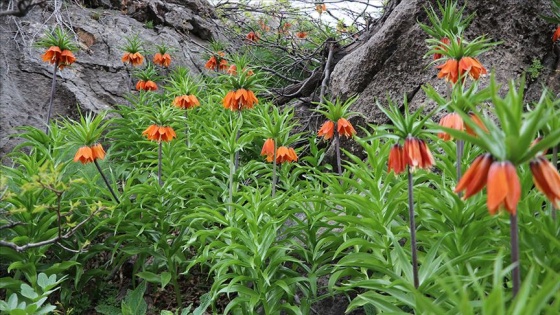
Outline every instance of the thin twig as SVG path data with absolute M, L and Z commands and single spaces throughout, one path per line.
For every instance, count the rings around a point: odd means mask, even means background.
M 52 112 L 53 102 L 56 84 L 56 77 L 58 66 L 58 60 L 57 60 L 54 65 L 53 75 L 51 88 L 50 97 L 49 107 L 48 109 L 46 127 L 45 133 L 48 135 L 49 133 L 50 119 Z
M 105 183 L 113 197 L 118 204 L 120 204 L 120 202 L 118 198 L 112 188 L 109 182 L 104 174 L 101 169 L 97 161 L 98 160 L 94 160 L 94 163 L 98 171 L 102 177 Z
M 62 240 L 67 239 L 74 235 L 79 229 L 99 212 L 108 209 L 105 207 L 101 207 L 85 219 L 79 223 L 72 229 L 64 235 L 60 236 L 47 240 L 39 242 L 34 243 L 30 243 L 20 246 L 12 242 L 5 241 L 0 239 L 0 246 L 5 247 L 11 248 L 18 252 L 22 252 L 30 248 L 34 248 L 56 243 Z

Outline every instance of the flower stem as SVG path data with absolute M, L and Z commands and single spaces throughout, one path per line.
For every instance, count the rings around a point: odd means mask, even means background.
M 558 169 L 558 145 L 555 145 L 552 149 L 552 163 L 555 168 Z M 550 207 L 551 215 L 553 220 L 556 221 L 557 217 L 556 209 L 555 209 L 553 204 L 551 202 Z
M 159 141 L 158 152 L 158 180 L 160 187 L 163 185 L 162 178 L 162 143 L 163 142 Z
M 228 206 L 229 211 L 228 212 L 228 218 L 230 214 L 231 215 L 233 199 L 233 184 L 235 169 L 235 161 L 234 154 L 231 154 L 230 161 L 230 169 L 228 181 L 228 194 L 229 192 L 228 201 L 229 205 Z
M 462 176 L 462 160 L 464 148 L 464 141 L 462 140 L 457 140 L 456 147 L 456 172 L 457 182 L 459 182 Z M 463 192 L 459 192 L 459 197 L 461 197 Z
M 419 287 L 418 267 L 417 254 L 416 229 L 415 223 L 414 212 L 413 187 L 413 176 L 409 165 L 408 170 L 408 195 L 409 217 L 410 224 L 411 244 L 412 260 L 413 276 L 413 280 L 415 288 Z
M 104 174 L 101 169 L 97 161 L 98 160 L 94 160 L 94 163 L 98 171 L 102 177 L 105 183 L 117 204 L 120 204 L 120 202 L 118 198 L 112 188 Z
M 185 118 L 186 124 L 185 128 L 186 144 L 187 147 L 190 147 L 189 136 L 189 126 L 187 120 L 188 116 L 188 112 L 189 111 L 185 110 Z
M 272 197 L 276 196 L 275 195 L 277 180 L 277 163 L 276 159 L 277 155 L 277 146 L 276 139 L 274 139 L 274 144 L 273 163 L 273 172 L 272 191 Z
M 336 158 L 337 171 L 339 176 L 343 175 L 342 174 L 341 164 L 340 145 L 340 137 L 337 131 L 336 132 L 337 124 L 336 122 L 334 125 L 335 130 L 334 135 L 334 142 Z
M 235 155 L 235 161 L 234 163 L 235 169 L 236 171 L 239 165 L 239 150 L 236 150 Z M 241 130 L 240 126 L 238 130 L 237 128 L 236 138 L 235 142 L 237 143 L 240 137 L 240 128 Z M 239 121 L 241 121 L 241 110 L 238 111 L 239 115 Z
M 49 129 L 50 119 L 52 112 L 53 102 L 56 85 L 56 77 L 58 66 L 58 61 L 56 61 L 54 65 L 53 75 L 51 89 L 49 106 L 47 116 L 46 128 L 45 132 L 48 136 L 49 132 Z
M 520 270 L 519 251 L 519 243 L 518 228 L 517 215 L 512 214 L 510 217 L 510 235 L 511 241 L 511 260 L 514 267 L 512 271 L 513 291 L 513 297 L 515 297 L 519 290 L 521 282 Z

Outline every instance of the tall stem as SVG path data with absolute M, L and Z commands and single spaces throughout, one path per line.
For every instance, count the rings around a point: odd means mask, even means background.
M 464 148 L 464 141 L 462 140 L 457 140 L 456 147 L 456 177 L 457 182 L 459 182 L 462 176 L 462 160 Z M 459 192 L 459 197 L 461 197 L 463 192 Z
M 189 147 L 190 147 L 189 136 L 189 127 L 187 119 L 188 119 L 188 112 L 189 111 L 185 110 L 185 118 L 186 124 L 185 128 L 186 146 Z
M 230 169 L 228 181 L 228 190 L 229 194 L 228 199 L 228 209 L 229 209 L 227 218 L 231 213 L 232 209 L 233 197 L 233 182 L 234 178 L 235 168 L 234 154 L 231 154 L 230 161 Z
M 274 139 L 274 143 L 273 162 L 273 172 L 272 191 L 272 197 L 275 197 L 276 186 L 277 182 L 277 160 L 276 162 L 277 154 L 277 146 L 276 139 Z
M 557 170 L 558 168 L 558 145 L 555 145 L 552 149 L 552 163 Z M 555 221 L 557 219 L 557 215 L 556 211 L 557 211 L 554 207 L 552 203 L 550 204 L 550 208 L 552 219 Z
M 412 264 L 413 272 L 413 280 L 415 288 L 418 288 L 419 286 L 418 268 L 417 253 L 416 230 L 414 212 L 413 187 L 413 176 L 409 165 L 408 170 L 408 196 L 409 216 L 411 239 Z
M 160 187 L 163 185 L 162 178 L 162 143 L 163 142 L 159 141 L 158 152 L 158 180 Z
M 234 166 L 236 171 L 239 165 L 239 152 L 240 151 L 236 150 L 235 155 L 235 161 Z M 239 139 L 240 135 L 240 131 L 241 127 L 240 127 L 237 129 L 236 138 L 235 142 L 237 143 Z M 238 112 L 239 113 L 238 116 L 240 122 L 241 120 L 241 109 L 239 109 Z
M 64 238 L 62 237 L 61 214 L 61 201 L 62 193 L 57 193 L 57 215 L 58 233 L 58 238 L 60 239 Z
M 98 160 L 94 160 L 94 163 L 98 171 L 102 177 L 105 183 L 113 197 L 115 201 L 119 204 L 120 202 L 118 198 L 112 188 L 104 174 L 101 169 L 97 161 Z
M 334 135 L 334 140 L 336 159 L 337 171 L 339 176 L 343 175 L 342 174 L 341 164 L 340 145 L 340 137 L 337 131 L 337 123 L 334 123 L 334 130 L 335 128 Z
M 513 291 L 513 296 L 515 297 L 519 290 L 521 282 L 520 270 L 519 251 L 519 243 L 518 228 L 517 215 L 512 214 L 510 217 L 510 227 L 511 249 L 511 262 L 515 265 L 512 271 Z
M 47 116 L 46 128 L 45 132 L 48 136 L 49 132 L 50 119 L 52 112 L 53 102 L 56 85 L 56 77 L 58 66 L 58 61 L 56 61 L 54 65 L 53 75 L 51 89 L 49 106 Z

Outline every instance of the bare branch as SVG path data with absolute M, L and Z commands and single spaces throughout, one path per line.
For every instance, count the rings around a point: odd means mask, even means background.
M 13 10 L 3 11 L 0 12 L 0 16 L 7 16 L 11 15 L 13 16 L 22 17 L 26 15 L 33 7 L 38 6 L 36 5 L 42 6 L 46 4 L 47 0 L 18 0 L 16 6 L 17 6 L 17 10 Z

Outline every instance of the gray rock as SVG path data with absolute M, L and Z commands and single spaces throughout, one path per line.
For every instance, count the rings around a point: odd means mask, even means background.
M 121 48 L 125 43 L 125 37 L 138 33 L 147 51 L 147 60 L 157 51 L 156 44 L 164 43 L 173 49 L 171 66 L 180 65 L 190 68 L 193 73 L 198 73 L 203 67 L 202 55 L 208 40 L 217 37 L 216 22 L 211 19 L 213 15 L 212 7 L 204 0 L 184 0 L 167 3 L 161 1 L 148 0 L 131 2 L 127 8 L 133 19 L 116 10 L 91 9 L 70 5 L 61 9 L 59 17 L 73 28 L 81 49 L 75 53 L 77 62 L 58 73 L 52 116 L 76 117 L 79 107 L 83 112 L 110 109 L 115 105 L 125 103 L 124 95 L 135 85 L 129 78 L 129 69 L 120 61 L 123 53 Z M 31 46 L 54 22 L 56 16 L 49 11 L 36 7 L 23 18 L 5 17 L 0 18 L 1 37 L 0 54 L 0 120 L 0 151 L 3 155 L 11 150 L 16 143 L 10 136 L 18 126 L 29 125 L 41 127 L 45 124 L 52 77 L 52 65 L 41 61 L 43 50 Z M 155 25 L 153 29 L 146 28 L 144 23 L 151 19 Z

